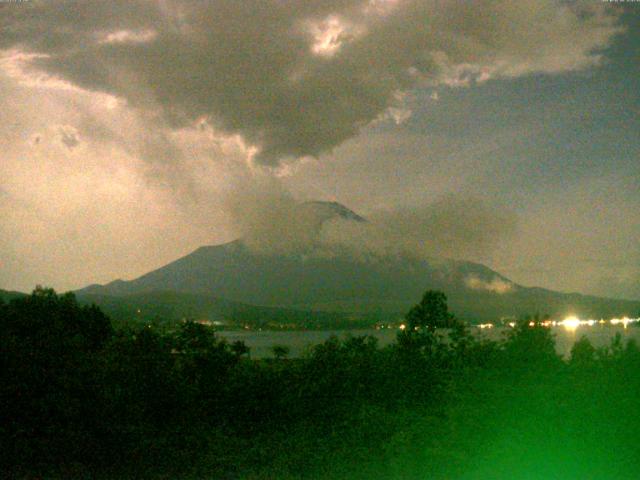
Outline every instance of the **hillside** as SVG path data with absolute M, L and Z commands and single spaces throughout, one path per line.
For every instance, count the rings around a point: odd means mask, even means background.
M 198 321 L 205 320 L 227 328 L 239 328 L 249 324 L 252 328 L 293 328 L 320 329 L 329 324 L 336 328 L 355 328 L 372 324 L 371 316 L 351 315 L 345 313 L 316 311 L 312 312 L 283 308 L 258 306 L 223 300 L 210 295 L 158 290 L 154 291 L 120 296 L 112 296 L 77 292 L 79 303 L 96 304 L 116 322 L 139 322 L 144 323 L 167 322 L 173 325 L 177 320 L 189 319 Z

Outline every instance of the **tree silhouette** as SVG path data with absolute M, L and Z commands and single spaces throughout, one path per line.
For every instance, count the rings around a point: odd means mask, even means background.
M 229 345 L 231 350 L 238 358 L 244 355 L 249 355 L 250 353 L 250 349 L 246 344 L 244 341 L 238 340 Z
M 410 311 L 405 315 L 407 329 L 411 332 L 425 327 L 429 332 L 434 332 L 436 328 L 451 328 L 454 324 L 454 317 L 448 310 L 446 295 L 442 291 L 427 290 L 419 303 L 412 307 Z
M 550 329 L 544 327 L 539 324 L 530 325 L 528 321 L 519 321 L 515 327 L 508 332 L 506 341 L 504 345 L 504 353 L 507 359 L 510 364 L 528 368 L 532 366 L 543 368 L 553 365 L 557 366 L 560 361 L 560 357 L 556 352 L 554 335 Z
M 582 336 L 577 342 L 575 342 L 571 349 L 571 354 L 570 359 L 572 364 L 581 367 L 585 367 L 591 365 L 595 360 L 596 350 L 586 336 Z
M 273 354 L 276 359 L 281 360 L 285 358 L 289 355 L 290 351 L 290 348 L 286 346 L 282 345 L 274 345 L 271 349 Z

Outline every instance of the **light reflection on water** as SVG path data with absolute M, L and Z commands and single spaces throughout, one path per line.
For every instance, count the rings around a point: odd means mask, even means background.
M 357 329 L 359 330 L 295 331 L 221 331 L 217 333 L 231 342 L 238 340 L 242 340 L 251 348 L 251 358 L 258 358 L 273 357 L 271 347 L 275 345 L 282 345 L 290 348 L 290 356 L 294 357 L 304 355 L 312 346 L 323 342 L 333 335 L 343 338 L 350 334 L 354 336 L 369 335 L 377 338 L 380 346 L 385 346 L 395 341 L 398 330 L 390 329 L 379 330 L 371 329 Z M 624 344 L 629 339 L 633 338 L 640 344 L 640 327 L 623 328 L 622 326 L 598 325 L 591 326 L 581 325 L 572 330 L 559 326 L 550 328 L 555 336 L 557 352 L 565 357 L 569 355 L 573 343 L 583 336 L 587 337 L 596 348 L 609 346 L 616 333 L 620 333 Z M 471 328 L 475 337 L 493 340 L 501 340 L 510 329 L 497 327 L 488 329 Z

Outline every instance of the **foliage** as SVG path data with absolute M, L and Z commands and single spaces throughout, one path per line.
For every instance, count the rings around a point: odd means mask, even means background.
M 274 345 L 271 349 L 273 354 L 276 359 L 281 360 L 287 357 L 290 353 L 290 348 L 286 346 L 282 345 Z
M 454 324 L 454 317 L 448 310 L 446 295 L 442 291 L 427 290 L 424 294 L 420 302 L 410 309 L 405 318 L 408 332 L 423 328 L 433 332 L 438 328 L 451 328 Z
M 570 358 L 571 364 L 581 367 L 587 367 L 593 364 L 596 358 L 596 350 L 586 336 L 582 336 L 579 340 L 575 342 L 571 349 Z
M 536 322 L 532 325 L 526 320 L 518 322 L 515 327 L 508 332 L 507 339 L 504 346 L 505 359 L 508 359 L 513 368 L 542 368 L 546 369 L 559 366 L 560 361 L 560 356 L 556 353 L 555 346 L 555 341 L 551 330 L 542 326 Z
M 0 468 L 7 477 L 86 478 L 370 479 L 596 478 L 601 479 L 636 478 L 640 466 L 637 433 L 640 429 L 639 416 L 618 414 L 638 410 L 640 351 L 635 343 L 614 339 L 608 348 L 596 349 L 584 338 L 575 344 L 568 364 L 557 356 L 550 330 L 521 323 L 503 342 L 477 341 L 463 325 L 452 321 L 443 296 L 430 292 L 408 318 L 420 328 L 398 338 L 398 343 L 381 349 L 373 337 L 330 338 L 301 358 L 287 358 L 287 349 L 273 348 L 276 359 L 252 360 L 244 343 L 226 344 L 210 327 L 189 321 L 172 331 L 147 326 L 114 330 L 98 308 L 78 306 L 73 296 L 38 288 L 28 297 L 0 304 L 0 442 Z M 441 336 L 433 326 L 450 326 L 448 337 Z

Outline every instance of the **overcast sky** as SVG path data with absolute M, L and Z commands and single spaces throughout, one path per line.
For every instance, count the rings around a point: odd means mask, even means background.
M 282 200 L 336 200 L 364 216 L 383 218 L 399 237 L 412 237 L 411 246 L 423 241 L 427 255 L 457 257 L 483 262 L 516 282 L 567 291 L 640 299 L 640 4 L 592 1 L 512 0 L 437 1 L 433 0 L 219 0 L 207 2 L 148 1 L 131 2 L 0 2 L 0 288 L 26 291 L 41 283 L 63 290 L 139 276 L 203 245 L 227 241 L 247 232 L 246 220 L 264 219 L 267 208 L 281 209 Z

